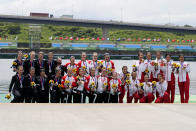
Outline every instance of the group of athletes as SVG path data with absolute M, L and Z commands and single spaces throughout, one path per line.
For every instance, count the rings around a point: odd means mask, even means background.
M 11 102 L 16 103 L 56 103 L 87 103 L 87 101 L 90 103 L 122 103 L 125 96 L 127 97 L 127 103 L 153 103 L 151 102 L 160 103 L 174 103 L 175 95 L 175 87 L 176 81 L 175 77 L 178 77 L 178 85 L 181 99 L 181 103 L 188 103 L 189 99 L 189 93 L 190 81 L 189 77 L 190 69 L 190 65 L 186 62 L 184 62 L 184 55 L 179 55 L 179 62 L 177 63 L 171 60 L 171 54 L 166 54 L 164 59 L 160 51 L 156 52 L 156 60 L 151 60 L 151 53 L 147 52 L 145 60 L 143 53 L 139 51 L 138 56 L 139 60 L 136 61 L 134 65 L 122 66 L 122 72 L 116 73 L 114 61 L 110 60 L 110 55 L 107 53 L 104 54 L 104 60 L 98 60 L 98 55 L 95 51 L 92 56 L 92 60 L 86 60 L 87 55 L 84 51 L 81 55 L 81 60 L 77 63 L 75 63 L 75 57 L 71 55 L 70 60 L 71 61 L 62 66 L 62 59 L 58 57 L 57 59 L 53 59 L 53 52 L 49 52 L 47 61 L 44 58 L 44 53 L 39 51 L 37 59 L 35 59 L 35 52 L 31 51 L 28 55 L 19 50 L 16 60 L 13 61 L 12 66 L 14 72 L 16 72 L 11 81 L 9 88 L 9 92 L 6 96 L 7 100 L 13 97 Z M 130 73 L 127 68 L 132 68 Z

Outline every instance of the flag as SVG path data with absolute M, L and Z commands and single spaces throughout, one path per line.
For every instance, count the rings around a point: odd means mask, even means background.
M 149 38 L 148 37 L 147 42 L 150 42 L 152 40 Z
M 59 37 L 59 40 L 63 40 L 63 37 Z
M 73 37 L 71 37 L 68 39 L 73 40 Z
M 68 37 L 65 37 L 64 40 L 68 40 Z
M 80 40 L 84 40 L 84 38 L 80 38 Z
M 98 38 L 97 36 L 97 40 L 100 40 L 99 36 Z

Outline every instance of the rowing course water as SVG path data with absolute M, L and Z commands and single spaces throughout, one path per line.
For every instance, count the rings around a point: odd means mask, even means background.
M 11 66 L 13 59 L 0 59 L 0 65 L 1 63 L 0 70 L 0 102 L 9 102 L 3 98 L 8 91 L 9 86 L 12 76 L 15 74 L 10 67 L 12 67 Z M 193 68 L 196 66 L 196 62 L 189 62 L 190 64 L 191 69 L 190 78 L 190 98 L 191 100 L 196 102 L 196 73 L 196 68 Z M 131 66 L 134 64 L 135 60 L 113 60 L 115 64 L 116 70 L 118 72 L 120 72 L 123 65 L 129 66 L 128 67 L 130 72 L 131 68 Z M 176 81 L 176 102 L 179 102 L 179 89 Z M 67 63 L 70 60 L 63 60 L 63 64 Z M 75 61 L 78 62 L 78 60 Z

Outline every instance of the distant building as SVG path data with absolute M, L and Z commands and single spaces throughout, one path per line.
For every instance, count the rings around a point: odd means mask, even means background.
M 59 18 L 69 19 L 73 19 L 73 15 L 63 15 Z
M 49 17 L 49 13 L 32 13 L 31 11 L 30 16 L 35 17 L 47 17 L 48 18 Z

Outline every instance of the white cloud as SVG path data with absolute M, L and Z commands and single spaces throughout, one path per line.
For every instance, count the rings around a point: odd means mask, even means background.
M 161 24 L 171 23 L 180 25 L 189 24 L 196 26 L 196 7 L 196 0 L 46 0 L 11 0 L 7 1 L 3 0 L 0 0 L 0 14 L 29 15 L 30 12 L 47 12 L 53 14 L 55 16 L 59 16 L 63 14 L 71 14 L 73 13 L 75 18 L 86 19 L 109 20 L 113 19 L 118 21 L 122 20 L 127 22 Z

